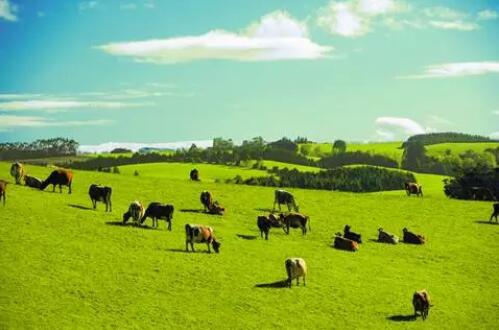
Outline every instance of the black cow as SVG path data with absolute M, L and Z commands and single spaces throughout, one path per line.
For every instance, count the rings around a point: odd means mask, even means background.
M 306 235 L 307 231 L 307 222 L 308 224 L 308 229 L 311 230 L 309 217 L 299 213 L 291 213 L 287 214 L 280 214 L 281 221 L 282 221 L 285 227 L 285 231 L 287 235 L 289 232 L 290 227 L 293 228 L 301 228 L 303 236 L 304 235 Z
M 105 203 L 106 207 L 106 212 L 111 212 L 112 210 L 111 196 L 112 192 L 112 188 L 111 187 L 96 185 L 98 184 L 92 184 L 89 188 L 89 192 L 88 192 L 92 202 L 94 211 L 96 208 L 97 202 L 101 202 Z
M 190 179 L 193 181 L 199 181 L 199 171 L 196 169 L 192 169 L 190 172 Z
M 491 216 L 489 221 L 492 222 L 492 219 L 495 218 L 497 224 L 498 220 L 499 212 L 499 203 L 495 203 L 494 205 L 493 203 L 493 212 Z
M 293 195 L 290 193 L 284 190 L 275 190 L 275 197 L 274 199 L 273 210 L 275 210 L 276 203 L 279 207 L 279 211 L 281 211 L 281 204 L 286 204 L 288 211 L 292 211 L 290 210 L 294 209 L 294 211 L 299 212 L 299 207 L 296 203 Z
M 265 240 L 268 240 L 269 233 L 272 226 L 271 221 L 268 216 L 258 216 L 257 219 L 257 225 L 260 231 L 261 236 L 263 239 L 263 234 L 265 234 Z
M 403 240 L 405 243 L 414 244 L 424 244 L 425 242 L 425 237 L 421 235 L 410 232 L 407 228 L 403 228 Z
M 42 184 L 42 181 L 39 179 L 35 177 L 27 175 L 24 176 L 25 185 L 32 188 L 40 189 Z
M 429 293 L 425 290 L 414 292 L 412 301 L 414 309 L 414 314 L 417 318 L 418 312 L 421 314 L 423 321 L 428 317 L 429 309 L 431 306 Z
M 419 196 L 423 197 L 423 195 L 422 186 L 416 183 L 410 182 L 406 182 L 405 185 L 405 189 L 408 197 L 409 196 L 412 194 L 416 194 L 414 195 Z
M 156 228 L 158 227 L 158 219 L 164 219 L 168 224 L 167 230 L 171 231 L 171 221 L 173 217 L 174 210 L 174 206 L 169 204 L 162 204 L 158 202 L 151 202 L 148 206 L 140 222 L 140 225 L 144 223 L 147 217 L 151 217 L 153 221 L 153 227 Z
M 351 228 L 349 225 L 345 225 L 344 230 L 344 238 L 354 241 L 358 243 L 362 243 L 361 236 L 362 235 L 354 232 L 351 232 L 350 229 Z

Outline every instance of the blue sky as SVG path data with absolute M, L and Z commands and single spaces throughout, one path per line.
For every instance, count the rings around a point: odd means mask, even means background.
M 56 136 L 72 137 L 84 144 L 110 142 L 161 142 L 210 139 L 217 136 L 230 137 L 239 140 L 260 136 L 270 140 L 284 136 L 306 136 L 314 140 L 328 141 L 338 138 L 357 141 L 374 140 L 398 140 L 417 133 L 439 131 L 459 131 L 499 137 L 499 1 L 400 1 L 394 0 L 290 1 L 155 1 L 38 1 L 0 0 L 0 141 L 30 140 Z

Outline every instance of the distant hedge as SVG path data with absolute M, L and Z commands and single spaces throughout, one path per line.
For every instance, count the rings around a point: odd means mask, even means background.
M 492 142 L 497 141 L 484 136 L 452 132 L 444 132 L 440 133 L 436 133 L 420 134 L 412 136 L 406 142 L 418 142 L 424 145 L 428 145 L 444 143 L 465 143 L 488 142 Z
M 416 180 L 413 174 L 408 172 L 396 171 L 383 168 L 368 166 L 358 166 L 360 167 L 342 168 L 338 168 L 321 171 L 316 173 L 308 172 L 301 172 L 295 169 L 291 170 L 286 169 L 273 169 L 272 175 L 264 177 L 252 177 L 247 179 L 237 176 L 233 179 L 229 179 L 228 182 L 239 184 L 279 187 L 289 187 L 313 189 L 328 190 L 334 190 L 354 192 L 372 192 L 403 189 L 405 181 L 415 182 Z
M 387 167 L 394 168 L 400 167 L 397 161 L 389 157 L 382 155 L 377 154 L 373 154 L 366 152 L 356 151 L 354 152 L 346 152 L 336 153 L 332 155 L 321 158 L 318 162 L 319 167 L 324 168 L 334 168 L 347 165 L 358 164 L 377 166 Z

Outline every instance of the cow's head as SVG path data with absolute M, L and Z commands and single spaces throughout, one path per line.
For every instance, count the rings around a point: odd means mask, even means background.
M 408 229 L 407 228 L 403 228 L 403 232 L 406 233 L 408 232 Z
M 351 227 L 349 225 L 345 225 L 344 230 L 344 232 L 349 232 Z
M 129 219 L 130 215 L 130 214 L 129 212 L 125 212 L 123 215 L 123 222 L 125 222 Z
M 379 232 L 383 232 L 383 228 L 380 227 L 378 230 Z
M 213 238 L 212 245 L 212 246 L 215 252 L 218 253 L 219 253 L 219 248 L 220 250 L 221 243 L 214 239 Z

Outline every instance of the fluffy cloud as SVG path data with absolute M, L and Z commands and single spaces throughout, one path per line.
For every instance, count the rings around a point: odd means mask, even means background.
M 489 61 L 487 62 L 471 62 L 451 63 L 447 63 L 427 66 L 422 74 L 400 77 L 398 78 L 407 79 L 418 79 L 441 78 L 446 78 L 468 76 L 489 74 L 492 73 L 499 73 L 499 62 Z
M 149 40 L 113 43 L 97 46 L 97 48 L 111 55 L 132 57 L 139 62 L 166 64 L 199 60 L 265 61 L 276 60 L 307 59 L 316 59 L 324 57 L 332 51 L 331 47 L 318 45 L 309 39 L 306 25 L 296 20 L 285 12 L 277 11 L 265 16 L 258 22 L 250 26 L 241 33 L 235 33 L 222 30 L 214 30 L 202 35 Z
M 13 4 L 8 0 L 0 0 L 0 19 L 6 20 L 9 21 L 17 21 L 17 6 Z
M 107 125 L 113 122 L 107 119 L 90 120 L 74 121 L 57 121 L 40 117 L 28 116 L 20 116 L 0 115 L 0 130 L 5 131 L 9 130 L 13 128 L 19 128 L 54 127 L 58 126 L 63 127 L 72 126 L 70 127 L 85 126 L 94 126 Z
M 497 11 L 489 10 L 484 10 L 477 13 L 477 19 L 480 20 L 494 20 L 498 18 L 499 16 L 498 12 Z
M 458 20 L 454 20 L 456 21 L 429 21 L 429 25 L 436 28 L 440 29 L 451 30 L 470 31 L 475 30 L 479 28 L 479 25 L 473 22 L 469 22 Z
M 418 123 L 413 120 L 408 118 L 396 117 L 380 117 L 375 120 L 375 124 L 383 130 L 383 131 L 388 132 L 395 130 L 404 133 L 408 135 L 422 134 L 426 132 L 425 128 Z
M 99 1 L 83 1 L 78 4 L 78 9 L 81 11 L 91 10 L 97 8 L 99 5 Z
M 462 19 L 464 18 L 468 15 L 464 13 L 447 7 L 437 6 L 435 7 L 431 7 L 425 8 L 421 11 L 425 16 L 436 19 L 453 20 Z
M 325 29 L 333 35 L 339 35 L 345 37 L 358 37 L 367 34 L 371 29 L 374 19 L 378 16 L 394 13 L 402 10 L 404 6 L 400 1 L 390 0 L 350 0 L 342 2 L 331 1 L 329 5 L 319 10 L 317 20 L 317 24 Z

